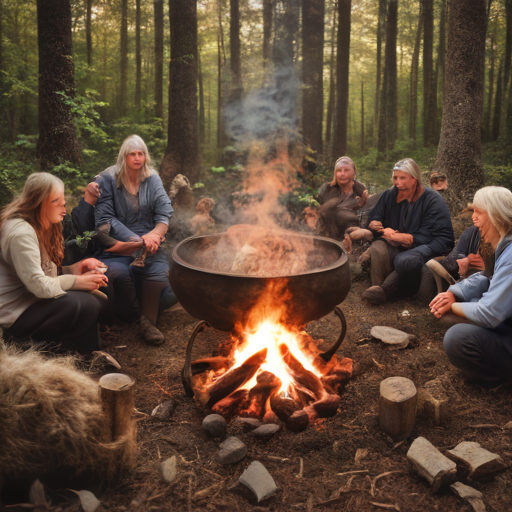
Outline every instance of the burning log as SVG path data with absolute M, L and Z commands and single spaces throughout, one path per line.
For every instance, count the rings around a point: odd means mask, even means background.
M 249 391 L 246 389 L 238 389 L 232 393 L 228 396 L 217 402 L 212 408 L 213 412 L 221 415 L 226 418 L 230 418 L 238 412 L 238 410 L 246 406 L 245 404 L 248 403 L 248 399 Z
M 301 406 L 299 402 L 289 397 L 285 397 L 274 395 L 270 400 L 270 405 L 272 410 L 277 416 L 281 421 L 285 422 L 297 411 L 301 409 Z
M 220 400 L 224 398 L 251 379 L 265 360 L 267 355 L 267 349 L 265 348 L 247 359 L 241 366 L 229 371 L 223 375 L 209 387 L 207 391 L 209 395 L 208 405 L 212 406 Z
M 341 401 L 340 395 L 329 394 L 320 400 L 312 404 L 313 409 L 314 409 L 320 418 L 326 418 L 335 416 Z
M 215 356 L 217 357 L 204 358 L 196 360 L 191 363 L 191 371 L 193 376 L 194 376 L 209 370 L 213 370 L 216 371 L 227 368 L 230 364 L 231 360 L 229 358 L 220 356 Z
M 310 421 L 308 413 L 303 409 L 295 412 L 290 416 L 286 422 L 287 429 L 293 432 L 300 432 L 305 430 L 308 426 Z
M 271 372 L 265 371 L 257 375 L 257 384 L 250 390 L 249 395 L 251 402 L 247 410 L 241 411 L 241 415 L 246 415 L 252 417 L 261 417 L 265 408 L 266 404 L 271 395 L 275 394 L 280 388 L 282 384 L 281 380 Z
M 286 345 L 282 344 L 279 348 L 281 355 L 291 374 L 296 382 L 313 393 L 316 400 L 321 399 L 326 393 L 319 378 L 311 372 L 305 369 L 301 363 L 291 354 Z

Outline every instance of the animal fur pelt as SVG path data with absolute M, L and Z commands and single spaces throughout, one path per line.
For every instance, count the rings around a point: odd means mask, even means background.
M 112 442 L 102 410 L 98 384 L 91 378 L 75 369 L 72 358 L 47 358 L 33 349 L 23 352 L 11 347 L 6 347 L 0 339 L 0 473 L 9 478 L 34 478 L 55 473 L 65 468 L 69 478 L 87 474 L 94 480 L 100 482 L 111 482 L 134 464 L 136 450 L 135 429 L 125 438 Z

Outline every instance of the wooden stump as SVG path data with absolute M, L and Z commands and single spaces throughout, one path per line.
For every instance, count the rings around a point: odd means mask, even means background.
M 417 398 L 417 393 L 415 385 L 411 380 L 401 377 L 391 377 L 381 382 L 380 387 L 379 418 L 381 427 L 393 440 L 398 441 L 405 439 L 411 432 L 414 426 L 416 414 Z
M 133 425 L 132 418 L 134 407 L 134 381 L 126 375 L 114 373 L 105 375 L 99 380 L 100 394 L 103 410 L 112 434 L 112 440 L 114 441 L 130 433 Z

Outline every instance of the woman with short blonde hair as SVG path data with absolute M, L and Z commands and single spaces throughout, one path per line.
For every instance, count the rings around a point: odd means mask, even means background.
M 67 267 L 61 266 L 64 253 L 61 223 L 66 213 L 63 182 L 49 173 L 41 172 L 29 176 L 20 196 L 4 208 L 0 216 L 0 325 L 4 330 L 4 339 L 20 340 L 29 337 L 38 342 L 47 342 L 58 350 L 77 350 L 82 353 L 89 353 L 99 349 L 100 343 L 97 325 L 97 320 L 102 304 L 93 294 L 85 293 L 107 285 L 107 278 L 100 269 L 106 265 L 93 258 L 89 258 Z
M 438 294 L 430 304 L 431 311 L 436 317 L 455 324 L 446 333 L 444 339 L 444 348 L 452 364 L 460 369 L 472 380 L 485 387 L 491 388 L 512 379 L 512 302 L 510 294 L 512 287 L 512 192 L 502 187 L 484 187 L 475 194 L 473 205 L 473 222 L 480 230 L 482 238 L 495 249 L 495 265 L 492 279 L 481 273 L 475 274 L 451 286 L 447 292 Z

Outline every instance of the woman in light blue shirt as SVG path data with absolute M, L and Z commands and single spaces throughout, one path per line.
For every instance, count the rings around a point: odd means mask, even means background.
M 483 239 L 496 249 L 494 275 L 490 278 L 481 273 L 475 274 L 449 288 L 447 292 L 437 295 L 430 304 L 431 311 L 438 318 L 450 315 L 457 323 L 446 332 L 444 339 L 444 348 L 452 364 L 460 369 L 472 380 L 484 387 L 492 388 L 512 379 L 512 191 L 502 187 L 485 187 L 475 193 L 473 221 L 479 228 Z

